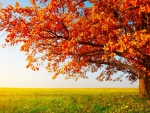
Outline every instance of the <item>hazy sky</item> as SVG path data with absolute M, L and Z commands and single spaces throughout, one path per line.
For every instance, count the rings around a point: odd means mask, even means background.
M 99 73 L 90 73 L 86 74 L 90 77 L 87 79 L 81 79 L 81 78 L 77 81 L 71 80 L 73 79 L 65 80 L 65 79 L 63 75 L 57 76 L 59 77 L 55 80 L 53 80 L 51 79 L 52 75 L 47 72 L 44 67 L 42 69 L 41 67 L 39 71 L 33 71 L 30 69 L 26 69 L 26 66 L 27 62 L 25 61 L 26 57 L 24 52 L 20 52 L 19 49 L 20 46 L 2 48 L 2 46 L 1 46 L 4 42 L 4 39 L 6 35 L 5 32 L 0 32 L 0 83 L 0 87 L 30 87 L 49 88 L 72 88 L 80 88 L 78 87 L 85 88 L 89 88 L 96 87 L 94 88 L 111 87 L 124 87 L 133 88 L 138 87 L 138 82 L 135 83 L 131 85 L 129 81 L 125 78 L 124 77 L 122 82 L 99 82 L 96 80 L 95 79 L 98 74 L 99 76 Z M 0 4 L 1 3 L 5 6 L 9 4 L 15 5 L 14 4 L 16 0 L 0 0 Z M 17 0 L 21 5 L 26 6 L 24 5 L 29 5 L 29 0 Z

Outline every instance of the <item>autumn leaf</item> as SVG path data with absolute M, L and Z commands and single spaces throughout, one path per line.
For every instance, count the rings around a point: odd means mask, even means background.
M 103 74 L 105 77 L 99 80 L 101 81 L 105 78 L 107 80 L 112 80 L 111 76 L 119 71 L 123 72 L 125 76 L 126 74 L 130 75 L 128 77 L 131 82 L 135 82 L 138 78 L 139 75 L 143 76 L 143 72 L 148 77 L 150 68 L 149 66 L 150 58 L 150 35 L 149 19 L 150 5 L 148 0 L 141 1 L 139 0 L 126 0 L 122 1 L 118 0 L 106 0 L 100 1 L 94 0 L 90 0 L 91 6 L 87 7 L 85 2 L 88 2 L 85 0 L 30 0 L 31 6 L 22 7 L 17 1 L 14 6 L 10 5 L 6 7 L 0 9 L 0 31 L 6 30 L 7 34 L 6 38 L 4 39 L 7 44 L 2 46 L 3 47 L 10 45 L 14 46 L 21 42 L 20 51 L 25 51 L 27 58 L 27 68 L 30 68 L 35 71 L 40 69 L 40 64 L 45 65 L 46 70 L 49 72 L 53 72 L 55 73 L 52 79 L 56 79 L 58 75 L 63 74 L 69 75 L 69 78 L 75 78 L 76 81 L 79 78 L 85 78 L 86 72 L 96 72 L 102 68 L 106 68 Z M 119 80 L 118 76 L 114 81 Z

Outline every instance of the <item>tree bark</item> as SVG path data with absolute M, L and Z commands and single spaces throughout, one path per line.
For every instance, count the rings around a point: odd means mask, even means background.
M 140 97 L 146 97 L 150 96 L 150 76 L 146 75 L 144 75 L 140 77 L 139 80 L 139 93 Z

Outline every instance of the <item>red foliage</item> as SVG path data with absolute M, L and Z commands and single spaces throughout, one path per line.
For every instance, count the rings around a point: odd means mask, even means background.
M 51 72 L 55 72 L 54 78 L 56 78 L 58 74 L 67 74 L 69 78 L 76 77 L 81 77 L 86 78 L 86 72 L 89 71 L 95 72 L 99 69 L 104 65 L 106 65 L 106 73 L 103 72 L 103 75 L 106 76 L 106 80 L 111 80 L 110 76 L 119 71 L 130 74 L 130 80 L 135 81 L 139 74 L 137 73 L 144 73 L 149 75 L 150 69 L 150 23 L 150 5 L 149 0 L 107 0 L 103 1 L 91 0 L 92 6 L 87 8 L 84 4 L 85 0 L 30 0 L 32 6 L 22 7 L 17 1 L 14 7 L 10 5 L 5 8 L 0 9 L 0 30 L 6 30 L 8 34 L 6 38 L 6 42 L 12 45 L 23 42 L 20 50 L 27 52 L 27 59 L 28 63 L 27 68 L 30 67 L 34 70 L 38 70 L 41 65 L 43 65 L 43 61 L 46 61 L 47 64 L 46 69 Z M 100 73 L 100 76 L 96 79 L 101 80 L 100 77 L 103 78 Z M 41 4 L 37 5 L 37 2 Z M 120 80 L 118 78 L 114 80 Z

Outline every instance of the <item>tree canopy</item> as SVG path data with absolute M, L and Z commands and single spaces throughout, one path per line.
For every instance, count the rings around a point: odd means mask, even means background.
M 66 78 L 73 78 L 78 79 L 78 77 L 87 78 L 86 73 L 87 71 L 96 72 L 98 69 L 105 68 L 105 72 L 103 70 L 97 78 L 97 80 L 101 81 L 105 79 L 107 81 L 111 80 L 115 81 L 120 79 L 123 75 L 116 78 L 112 80 L 111 76 L 119 71 L 123 72 L 124 74 L 128 73 L 127 78 L 132 82 L 136 81 L 140 77 L 144 76 L 148 77 L 150 74 L 150 1 L 148 0 L 30 0 L 31 6 L 22 7 L 17 1 L 14 6 L 9 5 L 5 8 L 0 8 L 0 31 L 5 30 L 8 34 L 5 39 L 6 43 L 3 47 L 9 44 L 12 46 L 19 43 L 22 43 L 20 50 L 26 52 L 27 59 L 28 63 L 26 67 L 35 70 L 39 70 L 40 65 L 44 65 L 49 72 L 55 72 L 53 79 L 55 79 L 59 74 L 63 74 L 67 75 Z M 86 2 L 92 6 L 87 7 Z

